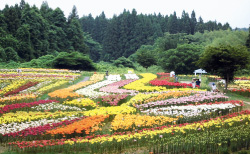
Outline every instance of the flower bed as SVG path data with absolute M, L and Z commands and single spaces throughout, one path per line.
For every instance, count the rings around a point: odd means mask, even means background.
M 74 84 L 65 78 L 62 80 L 55 80 L 60 75 L 67 76 L 67 73 L 74 76 L 80 73 L 64 70 L 54 70 L 24 69 L 23 72 L 35 75 L 35 70 L 39 73 L 53 74 L 58 75 L 50 78 L 23 80 L 11 80 L 1 81 L 2 88 L 0 102 L 0 141 L 4 147 L 6 144 L 11 152 L 26 153 L 125 153 L 132 149 L 134 153 L 138 149 L 145 149 L 149 152 L 160 153 L 223 153 L 223 149 L 227 149 L 227 152 L 237 151 L 241 148 L 248 148 L 250 141 L 250 111 L 246 110 L 242 111 L 243 101 L 229 101 L 227 97 L 223 94 L 204 91 L 197 89 L 188 88 L 189 86 L 168 85 L 171 83 L 166 81 L 166 77 L 157 79 L 155 74 L 147 73 L 141 74 L 141 79 L 136 75 L 127 76 L 128 78 L 134 76 L 134 78 L 125 80 L 119 79 L 119 75 L 113 76 L 111 81 L 104 78 L 104 74 L 94 73 L 89 80 Z M 17 95 L 9 95 L 12 91 L 21 87 L 25 87 L 32 82 L 40 82 L 24 90 L 19 90 Z M 55 98 L 55 100 L 41 100 L 40 94 L 50 95 L 45 99 L 50 99 Z M 8 74 L 17 72 L 7 70 Z M 155 82 L 159 83 L 159 86 L 151 84 Z M 158 74 L 162 76 L 166 74 Z M 16 86 L 12 83 L 17 83 Z

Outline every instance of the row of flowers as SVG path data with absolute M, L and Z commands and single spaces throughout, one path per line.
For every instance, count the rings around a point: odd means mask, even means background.
M 144 115 L 134 114 L 130 115 L 126 114 L 127 115 L 121 114 L 117 114 L 114 119 L 111 123 L 111 129 L 114 131 L 124 132 L 125 131 L 133 131 L 140 130 L 144 128 L 150 128 L 157 127 L 165 125 L 174 124 L 172 123 L 178 120 L 178 118 L 174 118 L 163 116 L 154 116 Z
M 37 96 L 38 95 L 32 94 L 19 94 L 17 95 L 9 96 L 1 98 L 0 99 L 0 104 L 12 104 L 24 102 L 31 102 L 36 100 Z
M 16 89 L 15 89 L 11 91 L 9 91 L 3 95 L 6 96 L 16 94 L 22 91 L 27 89 L 28 88 L 32 87 L 38 84 L 40 82 L 36 81 L 34 82 L 30 81 L 21 86 Z
M 80 72 L 79 70 L 75 70 L 61 69 L 52 69 L 36 68 L 17 68 L 20 70 L 24 72 L 47 72 L 47 73 L 51 72 L 64 73 L 62 72 L 67 73 L 72 73 L 70 72 L 75 73 L 80 73 Z M 0 72 L 15 72 L 18 70 L 14 69 L 0 69 Z
M 66 111 L 81 111 L 86 109 L 84 108 L 78 108 L 80 107 L 66 105 L 52 102 L 53 103 L 45 104 L 40 104 L 37 106 L 35 106 L 31 107 L 31 110 L 40 111 L 59 111 L 57 110 Z
M 63 104 L 70 105 L 74 106 L 83 107 L 87 109 L 91 109 L 96 108 L 96 103 L 92 100 L 88 98 L 84 98 L 80 99 L 75 99 L 71 101 L 64 101 Z
M 228 97 L 218 93 L 205 92 L 207 93 L 198 93 L 190 96 L 177 98 L 173 98 L 159 101 L 146 103 L 142 104 L 134 105 L 139 109 L 146 109 L 156 107 L 171 106 L 175 105 L 181 106 L 179 105 L 194 104 L 209 102 L 221 101 L 225 101 L 229 98 Z
M 98 145 L 102 144 L 103 145 L 111 145 L 109 146 L 102 146 L 102 148 L 113 148 L 111 149 L 117 148 L 121 148 L 125 145 L 136 144 L 141 143 L 148 144 L 152 144 L 152 141 L 157 141 L 155 140 L 163 139 L 162 141 L 170 139 L 173 136 L 183 135 L 200 134 L 204 132 L 208 132 L 213 133 L 213 131 L 220 131 L 221 129 L 225 130 L 235 128 L 233 127 L 240 128 L 239 126 L 247 125 L 250 120 L 250 111 L 244 111 L 239 113 L 235 113 L 213 119 L 200 121 L 199 122 L 182 124 L 169 126 L 164 126 L 153 128 L 144 129 L 139 131 L 130 133 L 130 132 L 114 134 L 115 135 L 106 135 L 89 137 L 81 138 L 82 137 L 68 139 L 52 140 L 37 140 L 31 141 L 13 142 L 9 145 L 15 145 L 19 148 L 26 150 L 32 149 L 33 148 L 60 145 L 64 145 L 66 144 L 71 146 L 66 146 L 70 149 L 80 147 L 92 147 L 96 149 Z M 72 145 L 76 144 L 76 146 L 72 146 Z
M 62 118 L 58 118 L 54 119 L 55 118 L 49 119 L 43 119 L 30 121 L 18 122 L 4 123 L 0 125 L 0 134 L 5 135 L 10 133 L 14 133 L 25 130 L 26 129 L 40 127 L 48 124 L 49 125 L 53 124 L 54 123 L 58 123 L 67 120 L 71 120 L 76 119 L 82 117 L 80 116 L 76 116 L 72 115 L 74 116 L 66 116 Z
M 107 75 L 107 80 L 112 81 L 120 81 L 121 80 L 121 76 L 119 75 L 109 75 L 108 77 Z
M 74 123 L 75 122 L 85 118 L 86 117 L 82 117 L 78 118 L 75 118 L 71 120 L 65 120 L 58 122 L 53 122 L 48 124 L 44 124 L 36 127 L 29 127 L 20 131 L 7 133 L 2 136 L 2 140 L 3 142 L 8 141 L 8 142 L 12 140 L 12 141 L 17 139 L 21 137 L 21 138 L 25 137 L 26 138 L 33 138 L 31 139 L 39 138 L 43 138 L 42 134 L 43 135 L 45 135 L 47 131 L 48 132 L 59 127 L 66 126 L 68 126 Z
M 93 116 L 85 118 L 81 120 L 75 122 L 71 124 L 61 127 L 51 130 L 46 131 L 46 134 L 56 135 L 59 134 L 66 135 L 66 134 L 70 135 L 75 133 L 80 134 L 87 134 L 92 133 L 96 131 L 101 130 L 101 128 L 99 128 L 100 123 L 104 121 L 105 119 L 109 117 L 109 115 L 95 115 L 97 116 Z
M 0 74 L 0 78 L 13 79 L 21 78 L 28 79 L 33 79 L 46 78 L 50 79 L 48 78 L 65 79 L 69 79 L 76 78 L 80 75 L 66 75 L 50 74 L 36 74 L 38 73 L 32 74 L 28 74 L 24 73 L 26 74 L 21 73 L 23 74 L 17 73 L 13 74 L 12 72 L 12 74 L 8 74 L 4 73 L 5 74 Z
M 72 91 L 74 91 L 75 90 L 89 85 L 95 83 L 94 81 L 83 81 L 85 82 L 80 82 L 67 88 L 59 89 L 52 92 L 48 94 L 51 98 L 56 99 L 60 99 L 73 98 L 77 98 L 81 96 L 77 93 Z
M 157 101 L 164 100 L 172 98 L 177 98 L 185 96 L 189 96 L 194 94 L 198 92 L 194 91 L 167 91 L 169 92 L 153 93 L 140 93 L 131 98 L 130 100 L 123 104 L 121 105 L 124 106 L 135 106 L 141 104 L 148 103 L 153 101 Z M 199 93 L 203 93 L 205 92 L 201 92 Z
M 129 95 L 123 94 L 124 95 L 118 94 L 113 94 L 115 95 L 110 95 L 102 96 L 101 99 L 102 99 L 101 102 L 97 102 L 100 104 L 98 105 L 107 106 L 117 106 L 119 102 L 127 97 Z
M 226 110 L 230 111 L 234 108 L 238 107 L 243 106 L 243 103 L 240 101 L 228 101 L 224 102 L 206 103 L 194 105 L 180 106 L 174 106 L 155 108 L 151 108 L 140 112 L 142 112 L 143 113 L 157 115 L 166 115 L 176 117 L 180 116 L 189 117 L 201 116 L 211 114 L 214 112 L 219 113 Z M 237 111 L 239 110 L 234 110 Z
M 99 89 L 99 91 L 109 93 L 135 93 L 137 92 L 133 90 L 121 89 L 119 88 L 122 87 L 130 83 L 136 81 L 134 80 L 123 80 L 113 83 L 110 84 L 106 86 Z
M 192 88 L 192 84 L 190 82 L 189 84 L 185 83 L 177 83 L 171 82 L 164 80 L 155 79 L 155 80 L 150 81 L 149 83 L 154 86 L 165 86 L 169 89 L 170 88 L 177 88 L 182 87 L 186 88 L 188 87 Z
M 37 93 L 35 92 L 39 90 L 37 89 L 41 89 L 41 88 L 46 86 L 52 83 L 54 81 L 50 80 L 44 80 L 46 81 L 42 80 L 38 80 L 39 83 L 38 84 L 23 90 L 18 93 L 24 94 L 33 93 Z
M 58 118 L 66 116 L 81 115 L 85 114 L 84 113 L 83 111 L 71 111 L 69 112 L 65 111 L 47 112 L 36 112 L 31 111 L 27 112 L 23 111 L 18 111 L 14 113 L 12 112 L 11 112 L 3 114 L 0 118 L 0 124 L 6 124 L 14 122 L 22 122 L 36 120 L 43 119 L 47 119 Z
M 80 97 L 80 95 L 78 93 L 74 92 L 74 91 L 84 87 L 95 83 L 101 80 L 103 80 L 104 76 L 104 74 L 93 74 L 90 78 L 90 80 L 88 81 L 80 82 L 74 85 L 72 85 L 67 88 L 60 89 L 55 91 L 48 94 L 52 99 L 65 99 L 69 98 L 72 99 Z
M 42 94 L 46 93 L 54 89 L 59 88 L 59 87 L 64 85 L 70 82 L 67 80 L 60 80 L 54 83 L 43 87 L 38 90 L 37 93 Z
M 41 101 L 37 101 L 29 103 L 20 103 L 16 104 L 6 105 L 4 107 L 0 107 L 0 115 L 4 113 L 5 113 L 15 110 L 19 110 L 25 108 L 27 109 L 25 110 L 29 110 L 30 107 L 37 106 L 41 104 L 51 103 L 53 102 L 57 102 L 54 100 L 39 100 Z
M 110 84 L 115 82 L 116 81 L 105 80 L 104 81 L 98 82 L 94 84 L 88 86 L 82 89 L 77 90 L 76 93 L 78 93 L 78 94 L 90 97 L 97 97 L 105 95 L 109 95 L 110 94 L 105 92 L 101 92 L 95 91 L 95 90 Z
M 139 91 L 147 91 L 145 92 L 152 91 L 165 91 L 168 90 L 164 87 L 162 87 L 148 86 L 145 84 L 150 83 L 148 82 L 154 79 L 158 77 L 157 76 L 153 74 L 149 73 L 142 73 L 144 74 L 140 74 L 143 78 L 130 83 L 124 86 L 125 89 L 127 89 Z
M 135 74 L 124 74 L 125 78 L 128 79 L 136 80 L 140 78 Z
M 20 87 L 29 81 L 27 80 L 14 80 L 12 83 L 2 89 L 1 88 L 0 95 L 3 95 L 10 91 L 14 90 Z

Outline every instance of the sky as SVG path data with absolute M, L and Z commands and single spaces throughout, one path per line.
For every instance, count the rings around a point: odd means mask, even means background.
M 43 1 L 47 1 L 49 6 L 54 9 L 58 7 L 63 11 L 67 18 L 75 4 L 79 17 L 90 15 L 91 13 L 94 18 L 104 12 L 107 18 L 112 18 L 114 14 L 118 15 L 122 13 L 124 9 L 131 11 L 134 9 L 136 10 L 138 14 L 149 14 L 160 13 L 165 16 L 166 15 L 171 15 L 175 10 L 177 15 L 179 18 L 184 10 L 189 13 L 190 17 L 193 9 L 195 11 L 197 20 L 201 16 L 204 22 L 206 22 L 210 20 L 220 22 L 224 25 L 227 21 L 232 28 L 249 28 L 250 22 L 250 0 L 24 0 L 31 5 L 36 5 L 39 9 Z M 0 0 L 0 9 L 2 10 L 6 4 L 11 5 L 19 4 L 21 0 Z

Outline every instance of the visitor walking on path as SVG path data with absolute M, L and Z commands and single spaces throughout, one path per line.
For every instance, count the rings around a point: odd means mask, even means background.
M 216 92 L 217 90 L 216 84 L 214 82 L 212 85 L 212 92 Z
M 196 83 L 197 84 L 195 85 L 200 87 L 201 81 L 200 83 L 199 79 L 197 79 Z
M 195 88 L 196 82 L 195 84 L 194 78 L 191 83 L 192 84 L 192 88 Z

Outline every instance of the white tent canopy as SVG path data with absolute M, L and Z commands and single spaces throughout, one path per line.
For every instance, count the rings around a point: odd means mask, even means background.
M 202 69 L 198 69 L 194 71 L 196 77 L 197 72 L 198 73 L 202 74 L 203 73 L 208 73 L 204 70 Z

